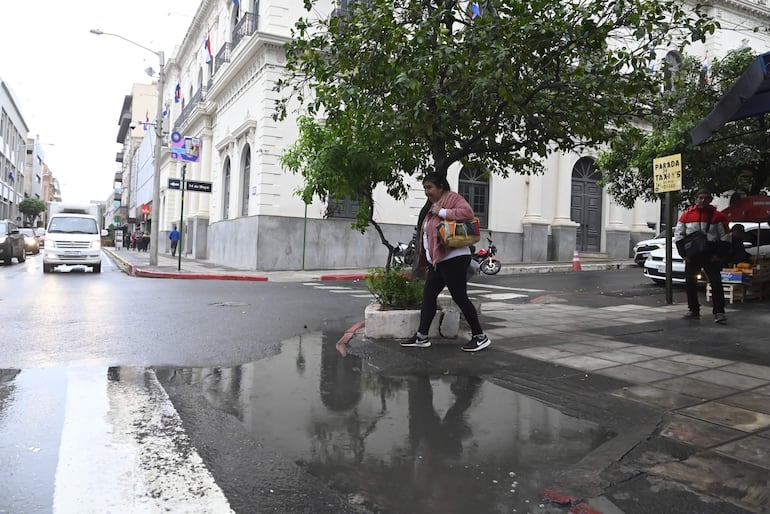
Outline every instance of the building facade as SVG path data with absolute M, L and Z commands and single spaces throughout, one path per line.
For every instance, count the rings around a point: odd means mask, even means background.
M 306 206 L 295 193 L 303 181 L 280 167 L 282 150 L 297 138 L 296 120 L 273 121 L 276 81 L 283 72 L 284 55 L 283 46 L 289 39 L 291 26 L 299 16 L 308 16 L 301 2 L 202 0 L 178 52 L 168 61 L 163 97 L 169 113 L 169 132 L 201 141 L 199 161 L 184 164 L 172 158 L 165 140 L 161 156 L 159 250 L 168 251 L 167 233 L 182 218 L 183 252 L 190 257 L 247 269 L 276 270 L 368 267 L 384 265 L 387 253 L 373 229 L 363 234 L 350 229 L 355 203 L 317 200 Z M 603 254 L 611 258 L 628 258 L 634 242 L 653 236 L 660 223 L 660 203 L 639 202 L 632 210 L 621 207 L 599 186 L 600 176 L 594 167 L 595 151 L 582 154 L 554 154 L 547 159 L 547 173 L 537 176 L 484 177 L 475 170 L 455 166 L 449 170 L 450 185 L 469 199 L 486 229 L 492 231 L 503 262 L 568 261 L 575 251 Z M 687 48 L 689 54 L 702 56 L 706 67 L 709 60 L 748 45 L 758 53 L 770 50 L 770 38 L 763 32 L 753 32 L 752 28 L 770 23 L 770 11 L 762 1 L 723 0 L 712 3 L 711 13 L 723 26 L 704 43 Z M 425 198 L 420 184 L 415 181 L 407 201 L 397 202 L 380 189 L 375 193 L 375 216 L 391 243 L 409 240 Z M 168 180 L 181 178 L 183 171 L 188 180 L 211 183 L 211 193 L 185 191 L 182 213 L 182 191 L 168 188 Z M 662 47 L 655 50 L 656 61 L 682 59 L 678 53 Z M 331 1 L 313 12 L 326 17 L 333 7 Z M 126 166 L 123 162 L 123 198 L 126 193 Z

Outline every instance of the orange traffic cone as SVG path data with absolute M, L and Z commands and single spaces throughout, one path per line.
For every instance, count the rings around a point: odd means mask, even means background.
M 572 267 L 572 271 L 580 271 L 582 270 L 578 251 L 576 249 L 573 254 Z

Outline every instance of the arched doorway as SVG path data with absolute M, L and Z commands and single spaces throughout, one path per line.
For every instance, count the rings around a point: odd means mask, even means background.
M 596 252 L 600 251 L 601 235 L 602 205 L 602 191 L 598 183 L 601 177 L 600 172 L 596 170 L 594 160 L 589 157 L 583 157 L 576 162 L 572 171 L 571 220 L 581 225 L 577 228 L 576 241 L 576 248 L 579 251 Z

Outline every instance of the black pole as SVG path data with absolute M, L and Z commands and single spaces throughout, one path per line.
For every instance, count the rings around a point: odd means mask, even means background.
M 665 239 L 666 268 L 665 291 L 666 303 L 670 305 L 673 304 L 672 270 L 672 259 L 673 253 L 672 242 L 673 231 L 672 227 L 673 219 L 673 208 L 670 191 L 665 193 L 665 202 L 666 206 L 665 213 L 665 232 L 666 230 Z
M 186 175 L 186 164 L 182 164 L 181 190 L 180 213 L 180 220 L 178 229 L 179 231 L 179 238 L 177 252 L 178 250 L 178 271 L 181 271 L 181 256 L 183 248 L 183 236 L 184 232 L 183 225 L 184 198 L 186 183 L 185 185 Z

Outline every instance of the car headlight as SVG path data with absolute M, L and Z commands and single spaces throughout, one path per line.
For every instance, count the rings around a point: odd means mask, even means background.
M 94 249 L 101 249 L 101 241 L 94 241 L 93 243 L 92 241 L 91 248 Z
M 6 242 L 7 236 L 0 236 L 0 244 L 2 244 Z

